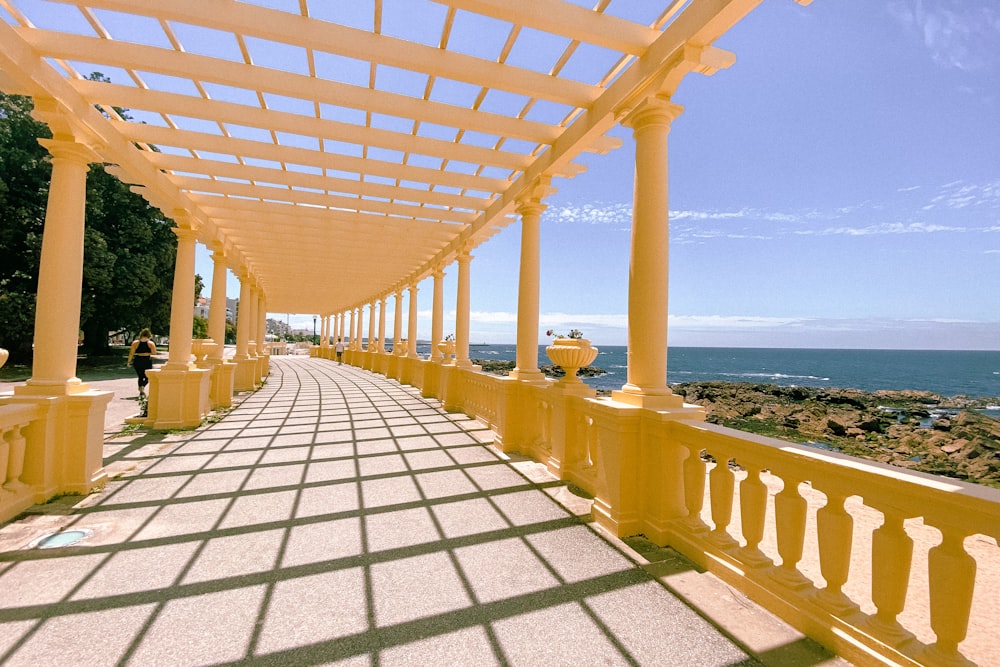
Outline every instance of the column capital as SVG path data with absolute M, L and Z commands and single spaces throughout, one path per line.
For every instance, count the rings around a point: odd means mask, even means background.
M 44 147 L 52 156 L 55 159 L 65 160 L 85 166 L 100 161 L 100 157 L 93 149 L 86 145 L 75 141 L 55 139 L 38 139 L 38 143 Z
M 518 196 L 516 200 L 516 212 L 522 216 L 537 211 L 539 215 L 548 207 L 540 202 L 546 197 L 554 194 L 557 190 L 551 186 L 551 176 L 540 176 Z
M 193 242 L 197 240 L 197 231 L 188 227 L 174 227 L 170 230 L 177 236 L 178 240 L 191 241 Z
M 684 107 L 671 102 L 669 96 L 659 95 L 654 95 L 645 98 L 631 108 L 622 110 L 619 114 L 619 123 L 634 130 L 638 130 L 651 125 L 660 125 L 668 127 L 683 112 Z

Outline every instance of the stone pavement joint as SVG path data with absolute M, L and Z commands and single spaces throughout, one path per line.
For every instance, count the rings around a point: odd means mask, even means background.
M 578 501 L 568 510 L 556 501 L 574 495 L 530 461 L 512 461 L 491 446 L 492 433 L 479 422 L 445 411 L 414 389 L 355 368 L 306 357 L 276 357 L 267 384 L 218 421 L 184 433 L 147 433 L 108 441 L 107 458 L 121 475 L 98 493 L 38 507 L 0 530 L 0 665 L 124 665 L 533 665 L 542 664 L 683 665 L 832 664 L 838 661 L 795 633 L 760 632 L 778 623 L 756 607 L 747 638 L 738 627 L 719 628 L 697 611 L 697 589 L 731 602 L 733 592 L 714 588 L 685 559 L 637 539 L 627 545 L 593 529 Z M 47 532 L 78 529 L 94 531 L 76 546 L 29 550 L 28 544 Z M 755 646 L 752 638 L 764 635 L 771 643 Z

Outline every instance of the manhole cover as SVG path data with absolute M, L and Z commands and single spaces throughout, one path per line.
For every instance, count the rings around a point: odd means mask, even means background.
M 86 529 L 79 529 L 75 530 L 63 531 L 49 534 L 37 539 L 30 544 L 28 548 L 55 548 L 69 546 L 77 543 L 91 535 L 93 531 Z

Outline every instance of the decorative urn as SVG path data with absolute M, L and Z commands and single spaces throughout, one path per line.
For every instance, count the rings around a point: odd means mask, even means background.
M 444 357 L 444 361 L 446 362 L 450 361 L 455 351 L 455 341 L 453 340 L 444 339 L 437 343 L 437 349 L 441 352 Z
M 6 349 L 0 348 L 0 367 L 3 367 L 9 357 L 9 353 Z
M 565 375 L 557 384 L 564 385 L 583 384 L 581 380 L 576 375 L 579 369 L 592 363 L 598 355 L 599 348 L 593 347 L 588 339 L 578 338 L 557 338 L 546 349 L 547 355 L 553 364 L 563 368 Z

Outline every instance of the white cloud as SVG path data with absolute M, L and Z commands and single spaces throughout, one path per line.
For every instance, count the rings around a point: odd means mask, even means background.
M 1000 37 L 1000 12 L 990 0 L 896 0 L 889 5 L 890 14 L 901 23 L 906 30 L 921 40 L 933 61 L 943 67 L 968 71 L 979 70 L 997 65 L 995 44 Z

